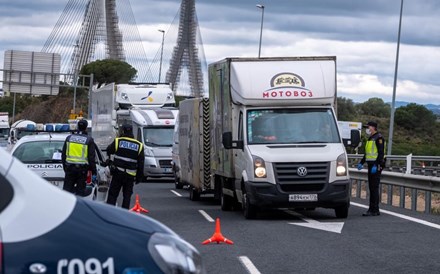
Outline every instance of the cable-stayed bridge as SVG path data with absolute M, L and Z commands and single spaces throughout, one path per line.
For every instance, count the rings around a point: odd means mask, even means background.
M 138 27 L 129 0 L 69 0 L 42 49 L 42 52 L 61 53 L 61 69 L 63 73 L 77 74 L 84 65 L 95 60 L 104 59 L 112 59 L 125 61 L 138 70 L 136 82 L 166 82 L 171 84 L 176 95 L 201 96 L 207 91 L 207 67 L 196 11 L 195 0 L 182 0 L 180 7 L 165 33 L 163 47 L 159 48 L 150 62 L 146 54 Z

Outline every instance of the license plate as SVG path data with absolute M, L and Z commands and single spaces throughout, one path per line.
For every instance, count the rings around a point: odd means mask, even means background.
M 59 186 L 63 184 L 63 182 L 61 181 L 50 181 L 50 183 L 56 186 Z
M 318 201 L 318 195 L 316 194 L 290 194 L 289 196 L 289 200 L 290 202 L 293 201 L 301 202 L 302 201 L 306 202 L 311 201 Z
M 171 173 L 171 168 L 164 168 L 164 172 L 167 173 Z

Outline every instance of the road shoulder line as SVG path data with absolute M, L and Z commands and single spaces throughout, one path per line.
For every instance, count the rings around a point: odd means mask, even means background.
M 390 215 L 403 219 L 413 222 L 414 222 L 427 226 L 438 229 L 440 229 L 440 225 L 423 220 L 412 217 L 386 210 L 380 209 L 380 213 L 384 213 Z M 352 205 L 363 208 L 368 208 L 368 206 L 361 204 L 353 202 L 350 202 L 351 204 Z

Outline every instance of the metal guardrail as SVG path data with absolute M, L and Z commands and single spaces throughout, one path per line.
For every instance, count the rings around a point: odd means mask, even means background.
M 383 188 L 385 185 L 387 196 L 387 205 L 393 205 L 393 193 L 394 187 L 399 187 L 399 207 L 405 208 L 406 191 L 407 189 L 411 190 L 411 210 L 417 210 L 417 202 L 419 191 L 424 191 L 425 207 L 425 213 L 432 213 L 432 193 L 440 193 L 440 177 L 418 175 L 385 171 L 383 171 L 381 175 L 381 179 L 380 194 L 384 193 Z M 368 183 L 368 174 L 367 170 L 358 170 L 353 168 L 349 168 L 350 176 L 353 184 L 356 184 L 356 197 L 361 198 L 362 183 Z
M 385 156 L 387 160 L 387 166 L 385 169 L 385 171 L 397 172 L 411 174 L 440 177 L 440 156 L 415 156 L 411 154 L 407 155 L 389 155 Z M 348 154 L 349 164 L 350 167 L 354 167 L 362 158 L 364 154 Z

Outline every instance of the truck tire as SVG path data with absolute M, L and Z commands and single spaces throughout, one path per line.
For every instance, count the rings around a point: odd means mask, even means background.
M 220 197 L 221 209 L 224 211 L 229 211 L 233 210 L 234 200 L 234 198 L 224 194 L 222 190 L 221 191 Z
M 334 209 L 335 210 L 335 214 L 337 218 L 344 218 L 344 219 L 348 217 L 349 205 L 350 204 L 346 204 L 346 205 L 341 206 Z
M 196 201 L 200 200 L 200 192 L 193 187 L 190 187 L 189 192 L 191 202 L 192 201 Z
M 256 206 L 251 204 L 249 200 L 248 195 L 249 194 L 245 193 L 243 195 L 243 209 L 244 217 L 247 219 L 254 219 L 257 217 L 258 209 Z

